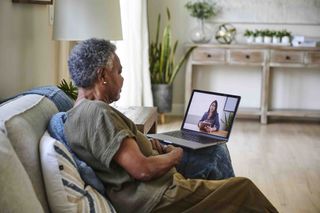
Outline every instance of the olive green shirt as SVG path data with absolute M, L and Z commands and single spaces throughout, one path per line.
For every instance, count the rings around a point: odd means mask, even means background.
M 157 204 L 160 200 L 164 192 L 172 182 L 173 173 L 176 172 L 174 168 L 159 178 L 145 182 L 134 179 L 130 174 L 115 162 L 113 160 L 114 155 L 116 154 L 123 140 L 128 137 L 134 138 L 143 154 L 148 157 L 156 154 L 152 149 L 151 144 L 145 136 L 137 130 L 133 122 L 120 112 L 102 101 L 93 101 L 84 99 L 75 107 L 67 112 L 67 119 L 64 127 L 66 139 L 69 141 L 72 149 L 77 155 L 81 159 L 91 166 L 104 184 L 107 192 L 108 197 L 118 212 L 150 212 Z

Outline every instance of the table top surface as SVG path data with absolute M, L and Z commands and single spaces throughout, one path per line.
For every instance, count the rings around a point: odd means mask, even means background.
M 142 133 L 146 133 L 150 130 L 153 125 L 156 125 L 157 121 L 157 108 L 155 107 L 147 107 L 135 106 L 132 106 L 128 107 L 114 107 L 134 122 L 137 127 Z
M 155 107 L 143 107 L 135 106 L 132 106 L 128 107 L 116 107 L 116 109 L 123 113 L 125 115 L 133 121 L 136 125 L 139 124 L 144 124 L 146 121 L 147 120 L 154 117 L 155 118 L 157 118 L 157 108 Z

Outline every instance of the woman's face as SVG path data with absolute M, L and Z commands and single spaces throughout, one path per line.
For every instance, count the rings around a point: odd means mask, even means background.
M 216 103 L 214 101 L 210 106 L 210 112 L 214 112 L 216 108 Z
M 107 84 L 106 87 L 107 90 L 106 91 L 108 97 L 109 103 L 119 100 L 120 96 L 121 88 L 122 88 L 124 79 L 121 74 L 122 72 L 122 67 L 119 59 L 117 55 L 115 53 L 114 55 L 113 62 L 113 66 L 111 70 L 107 70 L 106 79 Z

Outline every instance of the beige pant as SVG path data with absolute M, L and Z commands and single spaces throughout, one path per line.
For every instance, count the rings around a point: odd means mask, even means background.
M 161 212 L 170 213 L 191 212 L 195 213 L 230 212 L 278 212 L 275 208 L 255 185 L 249 179 L 238 177 L 222 180 L 217 180 L 185 179 L 181 174 L 177 173 L 174 176 L 172 185 L 166 190 L 161 200 L 152 212 L 160 213 Z

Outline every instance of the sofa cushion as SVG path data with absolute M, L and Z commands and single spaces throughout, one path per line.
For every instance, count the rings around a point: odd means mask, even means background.
M 82 179 L 86 184 L 90 185 L 97 190 L 100 194 L 105 195 L 105 190 L 104 186 L 102 182 L 97 176 L 92 168 L 85 163 L 84 161 L 80 160 L 77 156 L 72 150 L 69 143 L 68 142 L 65 137 L 64 132 L 64 125 L 66 118 L 66 112 L 60 112 L 54 115 L 53 115 L 49 123 L 48 128 L 47 128 L 50 135 L 50 136 L 63 143 L 71 154 L 72 154 L 73 158 L 74 159 L 78 170 Z
M 24 168 L 18 158 L 9 141 L 5 135 L 0 131 L 0 183 L 0 206 L 1 212 L 9 212 L 13 213 L 24 212 L 43 212 L 42 207 L 36 195 L 31 182 Z
M 63 144 L 53 138 L 46 132 L 43 136 L 40 143 L 41 162 L 45 185 L 51 211 L 56 212 L 115 212 L 110 202 L 89 185 L 85 186 L 85 184 L 81 178 L 76 166 L 76 164 L 71 154 Z
M 65 112 L 67 111 L 73 107 L 74 101 L 63 91 L 56 86 L 43 86 L 39 87 L 33 88 L 27 91 L 22 92 L 13 97 L 10 97 L 4 100 L 1 100 L 0 103 L 7 102 L 13 99 L 15 99 L 23 95 L 37 94 L 38 95 L 44 96 L 51 100 L 53 102 L 54 102 L 60 112 L 61 111 Z
M 55 86 L 40 86 L 42 87 L 37 87 L 21 93 L 21 95 L 34 94 L 36 94 L 44 96 L 48 98 L 53 102 L 54 102 L 60 112 L 61 111 L 65 112 L 67 111 L 73 107 L 74 101 L 63 91 L 57 87 Z
M 54 103 L 44 96 L 36 95 L 26 95 L 17 98 L 6 103 L 0 107 L 0 128 L 8 137 L 16 153 L 29 176 L 37 196 L 44 210 L 47 212 L 48 208 L 42 175 L 41 171 L 39 149 L 39 145 L 40 139 L 45 131 L 52 115 L 58 112 L 57 108 Z

